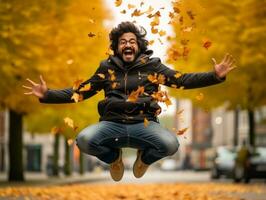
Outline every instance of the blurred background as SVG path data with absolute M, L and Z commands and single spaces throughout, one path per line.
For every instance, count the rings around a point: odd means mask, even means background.
M 259 178 L 266 179 L 266 89 L 265 78 L 266 74 L 265 59 L 266 6 L 265 1 L 249 0 L 191 0 L 181 1 L 101 0 L 97 1 L 75 0 L 38 1 L 32 0 L 0 0 L 0 149 L 0 178 L 4 181 L 26 181 L 25 174 L 37 174 L 47 177 L 57 177 L 99 173 L 108 170 L 108 166 L 93 157 L 80 153 L 74 141 L 78 133 L 84 128 L 98 121 L 97 102 L 104 97 L 102 92 L 88 100 L 77 104 L 57 105 L 40 104 L 35 97 L 23 95 L 25 91 L 22 87 L 28 78 L 38 82 L 40 73 L 43 76 L 49 88 L 58 89 L 72 86 L 75 81 L 81 79 L 86 80 L 95 72 L 101 60 L 106 59 L 110 53 L 108 35 L 112 28 L 123 21 L 131 21 L 146 28 L 150 49 L 154 50 L 154 56 L 159 56 L 166 65 L 182 72 L 200 72 L 213 70 L 213 56 L 219 63 L 227 52 L 235 57 L 237 68 L 226 77 L 226 82 L 212 87 L 192 90 L 167 89 L 171 97 L 172 106 L 163 106 L 163 113 L 159 116 L 161 124 L 176 134 L 181 144 L 178 152 L 171 157 L 159 161 L 153 165 L 151 170 L 174 172 L 188 170 L 195 172 L 204 171 L 206 180 L 224 178 L 236 181 L 248 181 Z M 135 150 L 125 148 L 124 161 L 127 169 L 131 170 L 136 154 Z M 188 128 L 185 132 L 179 131 Z

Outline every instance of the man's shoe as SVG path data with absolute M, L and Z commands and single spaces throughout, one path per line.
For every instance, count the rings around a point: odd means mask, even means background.
M 135 162 L 133 166 L 133 173 L 136 178 L 140 178 L 144 175 L 147 170 L 149 166 L 149 165 L 146 164 L 142 162 L 141 158 L 143 151 L 139 150 L 137 152 L 137 157 Z
M 111 176 L 114 181 L 120 181 L 122 179 L 124 172 L 124 165 L 122 159 L 122 151 L 120 148 L 119 152 L 119 156 L 114 162 L 110 164 L 110 172 Z

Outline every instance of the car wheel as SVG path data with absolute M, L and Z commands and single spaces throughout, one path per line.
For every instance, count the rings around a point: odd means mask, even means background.
M 241 180 L 244 176 L 244 170 L 243 166 L 240 165 L 236 165 L 234 171 L 234 181 L 236 182 L 240 182 Z

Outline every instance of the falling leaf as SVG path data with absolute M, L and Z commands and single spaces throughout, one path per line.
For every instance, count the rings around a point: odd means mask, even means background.
M 152 6 L 148 6 L 150 7 L 146 10 L 148 11 L 143 12 L 149 15 L 150 14 L 151 14 L 154 9 Z
M 165 35 L 166 35 L 166 31 L 161 30 L 160 29 L 159 34 L 161 37 Z
M 208 40 L 203 43 L 203 47 L 207 49 L 212 45 L 212 44 L 213 43 Z
M 144 4 L 143 0 L 140 4 L 140 6 L 141 8 Z
M 183 75 L 179 72 L 178 72 L 173 76 L 176 78 L 178 78 L 182 76 Z
M 136 7 L 136 6 L 132 4 L 128 4 L 128 9 L 131 9 Z
M 162 46 L 163 44 L 163 43 L 159 37 L 158 40 L 159 41 Z
M 73 100 L 74 100 L 75 103 L 79 102 L 83 100 L 83 95 L 79 94 L 75 92 L 74 93 L 71 98 Z
M 181 16 L 180 15 L 179 20 L 180 25 L 183 25 L 184 19 L 183 21 L 183 16 Z
M 150 40 L 149 43 L 149 45 L 153 45 L 155 41 L 154 40 Z
M 144 118 L 144 127 L 147 127 L 149 124 L 149 122 L 147 118 Z
M 185 128 L 178 130 L 176 134 L 178 135 L 182 135 L 188 130 L 188 126 L 187 128 Z
M 68 117 L 65 117 L 64 119 L 64 123 L 68 126 L 72 128 L 74 128 L 74 123 L 72 119 Z
M 160 24 L 160 20 L 159 16 L 156 15 L 153 20 L 150 24 L 152 27 L 157 26 Z
M 53 126 L 50 132 L 53 134 L 58 134 L 60 129 L 59 128 L 55 126 L 54 128 Z
M 115 81 L 116 79 L 115 75 L 114 74 L 114 70 L 112 70 L 108 69 L 108 73 L 110 74 L 110 79 L 111 81 Z
M 153 34 L 157 34 L 158 33 L 158 29 L 155 29 L 152 25 L 151 31 Z
M 118 83 L 117 82 L 113 82 L 111 86 L 112 89 L 115 89 L 117 87 Z
M 195 100 L 202 101 L 204 98 L 204 94 L 203 93 L 199 93 L 195 98 L 197 99 Z
M 175 16 L 173 12 L 169 12 L 169 16 L 172 20 L 174 17 Z
M 187 14 L 190 18 L 190 19 L 194 20 L 194 19 L 196 15 L 191 12 L 193 11 L 190 10 L 186 12 Z
M 89 91 L 91 88 L 91 84 L 89 83 L 87 84 L 80 89 L 79 90 L 80 92 Z
M 126 14 L 126 10 L 123 10 L 119 12 L 122 14 Z
M 75 90 L 77 90 L 82 82 L 83 82 L 83 79 L 78 79 L 74 81 L 72 89 Z
M 74 140 L 72 139 L 68 139 L 67 142 L 70 147 L 74 142 Z
M 122 4 L 122 0 L 115 0 L 115 6 L 118 7 Z
M 184 109 L 180 109 L 182 110 L 177 111 L 177 115 L 181 115 L 179 114 L 183 113 Z
M 136 91 L 132 91 L 128 97 L 127 102 L 136 102 L 138 99 L 139 95 L 143 94 L 145 89 L 143 86 L 139 86 L 137 90 Z
M 96 74 L 102 79 L 106 78 L 105 77 L 105 75 L 101 73 Z
M 143 15 L 144 13 L 143 14 L 140 10 L 136 9 L 135 9 L 131 15 L 131 17 L 136 16 L 136 17 L 139 16 Z
M 93 37 L 97 35 L 91 32 L 89 32 L 88 35 L 88 37 Z
M 181 56 L 181 54 L 177 49 L 171 48 L 169 51 L 169 58 L 173 59 L 174 61 L 178 60 Z
M 141 58 L 140 61 L 143 65 L 144 64 L 147 62 L 147 59 L 143 58 Z

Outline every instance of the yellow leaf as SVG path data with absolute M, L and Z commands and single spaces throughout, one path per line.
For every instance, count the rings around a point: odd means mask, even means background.
M 65 117 L 64 119 L 64 123 L 68 126 L 72 128 L 74 128 L 74 123 L 72 119 L 68 117 Z
M 144 127 L 147 127 L 149 124 L 149 122 L 147 118 L 144 118 Z
M 166 35 L 166 31 L 160 30 L 159 33 L 160 36 L 162 36 Z
M 196 97 L 196 100 L 201 101 L 204 99 L 204 94 L 203 93 L 199 93 Z
M 68 139 L 67 142 L 70 147 L 74 142 L 74 140 L 72 139 Z
M 183 75 L 179 72 L 178 72 L 173 76 L 176 78 L 178 78 L 182 76 Z
M 80 95 L 79 94 L 75 92 L 72 96 L 71 99 L 75 101 L 73 102 L 77 102 L 75 103 L 79 102 L 80 98 Z
M 98 73 L 100 74 L 96 74 L 101 78 L 104 79 L 105 77 L 105 75 L 101 73 Z
M 89 83 L 87 84 L 83 87 L 80 89 L 79 90 L 80 92 L 85 91 L 89 91 L 91 88 L 91 84 Z
M 150 40 L 149 43 L 149 45 L 153 45 L 155 41 L 154 40 Z
M 115 0 L 115 6 L 118 7 L 122 4 L 122 0 Z
M 119 12 L 122 14 L 126 14 L 126 10 L 123 10 Z
M 136 6 L 132 4 L 128 4 L 128 9 L 131 9 L 136 7 Z
M 136 9 L 135 9 L 131 15 L 131 17 L 136 16 L 140 16 L 144 14 L 144 12 L 143 14 L 140 10 Z
M 117 82 L 113 82 L 111 86 L 113 90 L 114 89 L 116 88 L 118 83 Z
M 178 130 L 176 134 L 178 135 L 182 135 L 188 130 L 188 126 L 187 128 L 185 128 Z
M 56 127 L 52 127 L 51 132 L 53 134 L 58 134 L 60 129 L 59 128 L 55 126 Z
M 144 93 L 145 88 L 143 86 L 139 86 L 137 90 L 136 91 L 132 91 L 129 96 L 127 100 L 127 102 L 136 102 L 138 100 L 138 96 Z

